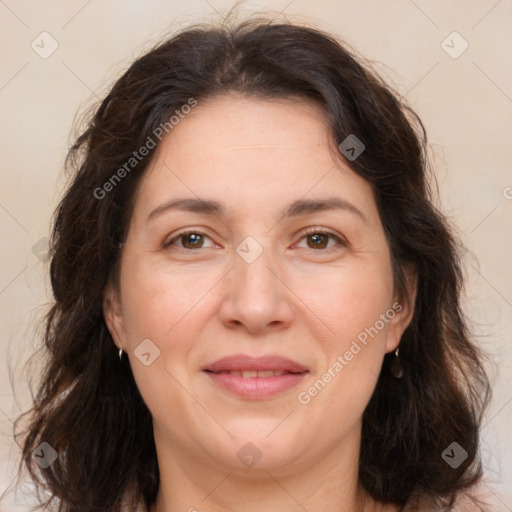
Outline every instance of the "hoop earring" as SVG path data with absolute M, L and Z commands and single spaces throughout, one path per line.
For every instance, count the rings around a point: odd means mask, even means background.
M 395 357 L 391 363 L 390 370 L 391 370 L 391 374 L 397 379 L 403 378 L 402 377 L 404 372 L 403 369 L 399 356 L 399 348 L 397 348 L 395 352 Z
M 119 358 L 121 361 L 123 353 L 123 349 L 120 349 L 119 352 Z

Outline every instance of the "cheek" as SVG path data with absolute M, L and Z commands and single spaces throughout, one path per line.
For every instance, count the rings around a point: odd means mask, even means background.
M 313 279 L 304 280 L 299 286 L 297 293 L 322 322 L 330 329 L 326 331 L 333 345 L 338 348 L 356 338 L 364 329 L 374 325 L 379 319 L 381 314 L 385 314 L 391 306 L 392 302 L 393 290 L 391 271 L 384 263 L 371 265 L 361 262 L 361 264 L 356 264 L 332 271 L 325 275 L 318 275 Z
M 339 433 L 358 423 L 365 409 L 375 388 L 381 368 L 385 349 L 388 324 L 380 319 L 388 313 L 387 319 L 392 318 L 389 314 L 392 303 L 392 285 L 388 275 L 377 270 L 373 272 L 367 267 L 359 272 L 353 267 L 350 272 L 343 273 L 322 283 L 310 297 L 313 309 L 330 328 L 327 336 L 316 336 L 318 343 L 317 348 L 321 355 L 315 376 L 300 392 L 298 400 L 310 418 L 325 418 L 325 411 L 329 411 L 330 422 L 319 421 L 318 432 L 326 439 L 335 438 Z
M 185 269 L 175 269 L 172 273 L 158 265 L 153 265 L 149 263 L 135 260 L 133 262 L 127 261 L 124 279 L 125 287 L 123 291 L 123 311 L 126 327 L 132 342 L 142 336 L 162 340 L 172 338 L 174 332 L 178 330 L 183 334 L 183 329 L 193 328 L 196 322 L 187 321 L 187 317 L 195 312 L 200 311 L 196 307 L 212 287 L 215 282 L 203 274 Z
M 329 409 L 333 418 L 348 424 L 357 420 L 366 406 L 375 387 L 382 363 L 389 320 L 395 316 L 392 307 L 393 286 L 390 266 L 387 271 L 385 264 L 366 265 L 355 265 L 323 282 L 321 287 L 317 288 L 312 300 L 316 301 L 315 310 L 321 312 L 321 317 L 333 331 L 322 341 L 325 358 L 323 367 L 318 369 L 317 379 L 310 388 L 304 390 L 303 403 L 308 402 L 312 411 L 323 411 Z M 381 314 L 388 320 L 383 322 Z
M 195 330 L 200 331 L 201 321 L 199 317 L 208 303 L 210 309 L 221 306 L 207 296 L 222 292 L 222 271 L 204 268 L 199 265 L 187 264 L 170 270 L 161 263 L 151 263 L 143 256 L 127 259 L 124 266 L 123 310 L 125 314 L 125 326 L 132 344 L 146 338 L 161 340 L 163 344 L 168 344 L 170 339 L 174 339 L 173 346 L 181 339 L 193 338 Z M 367 327 L 373 325 L 390 306 L 392 297 L 392 279 L 390 267 L 385 258 L 374 257 L 354 259 L 345 265 L 308 273 L 288 274 L 289 285 L 302 304 L 297 304 L 297 311 L 301 311 L 300 315 L 313 316 L 307 323 L 311 327 L 313 322 L 321 325 L 317 334 L 323 339 L 333 338 L 337 347 L 340 341 L 355 337 Z M 297 300 L 292 297 L 283 300 Z
M 137 262 L 135 258 L 131 261 L 127 259 L 125 268 L 123 298 L 123 314 L 131 366 L 137 386 L 144 400 L 154 417 L 164 422 L 177 421 L 190 404 L 179 383 L 186 382 L 190 353 L 194 348 L 193 341 L 199 339 L 204 323 L 201 299 L 212 286 L 207 278 L 194 280 L 189 272 L 176 272 L 170 273 L 149 263 L 141 261 Z M 149 346 L 151 364 L 145 365 L 139 357 L 142 342 L 149 339 L 157 348 Z M 174 408 L 169 408 L 169 403 L 174 404 Z M 153 358 L 153 350 L 157 356 Z

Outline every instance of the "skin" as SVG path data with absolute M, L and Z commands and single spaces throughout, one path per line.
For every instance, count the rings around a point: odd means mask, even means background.
M 153 512 L 202 511 L 346 511 L 397 511 L 396 506 L 377 504 L 360 489 L 357 477 L 362 415 L 374 389 L 385 353 L 395 350 L 413 312 L 406 304 L 343 368 L 308 404 L 299 403 L 297 395 L 318 380 L 365 328 L 371 326 L 399 300 L 394 291 L 389 249 L 370 185 L 335 155 L 323 113 L 316 105 L 304 101 L 251 99 L 234 94 L 202 102 L 165 137 L 139 188 L 121 260 L 120 287 L 108 286 L 104 302 L 105 318 L 116 345 L 127 353 L 138 387 L 152 415 L 161 482 Z M 297 387 L 267 399 L 241 399 L 219 388 L 201 368 L 222 357 L 240 353 L 254 355 L 279 354 L 305 365 L 310 372 Z M 295 199 L 321 199 L 333 195 L 348 201 L 360 211 L 365 219 L 347 209 L 315 212 L 287 219 L 280 212 Z M 225 203 L 226 216 L 171 210 L 146 221 L 152 209 L 176 197 L 210 199 Z M 247 236 L 252 236 L 264 251 L 250 264 L 234 250 Z M 147 338 L 160 350 L 160 355 L 146 367 L 133 352 Z M 246 467 L 236 454 L 248 441 L 258 448 L 262 458 L 252 467 Z M 186 227 L 207 235 L 198 242 L 181 236 L 170 247 L 164 245 Z M 319 247 L 303 231 L 312 226 L 314 233 L 333 232 L 345 243 L 323 236 Z

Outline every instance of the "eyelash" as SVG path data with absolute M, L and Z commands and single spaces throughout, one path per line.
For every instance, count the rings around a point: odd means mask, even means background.
M 337 241 L 339 246 L 321 249 L 317 249 L 307 248 L 306 250 L 318 253 L 318 252 L 327 253 L 337 250 L 341 247 L 345 247 L 348 245 L 346 241 L 332 231 L 323 229 L 323 228 L 314 227 L 306 230 L 302 234 L 300 241 L 308 235 L 315 234 L 327 235 L 334 239 Z M 190 229 L 178 233 L 172 238 L 168 242 L 164 243 L 164 248 L 173 250 L 178 250 L 189 252 L 196 252 L 206 248 L 190 249 L 179 247 L 175 249 L 172 249 L 172 246 L 175 242 L 188 235 L 195 234 L 212 239 L 209 236 L 198 230 Z

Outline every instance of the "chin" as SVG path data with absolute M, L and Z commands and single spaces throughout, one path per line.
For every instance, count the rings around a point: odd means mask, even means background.
M 212 456 L 235 468 L 249 471 L 254 473 L 260 470 L 274 470 L 294 463 L 302 451 L 304 446 L 308 446 L 311 443 L 305 443 L 303 435 L 291 425 L 285 425 L 287 420 L 283 421 L 284 416 L 261 419 L 238 419 L 225 425 L 232 437 L 224 436 L 222 440 L 212 438 L 210 432 L 207 442 L 214 451 Z

